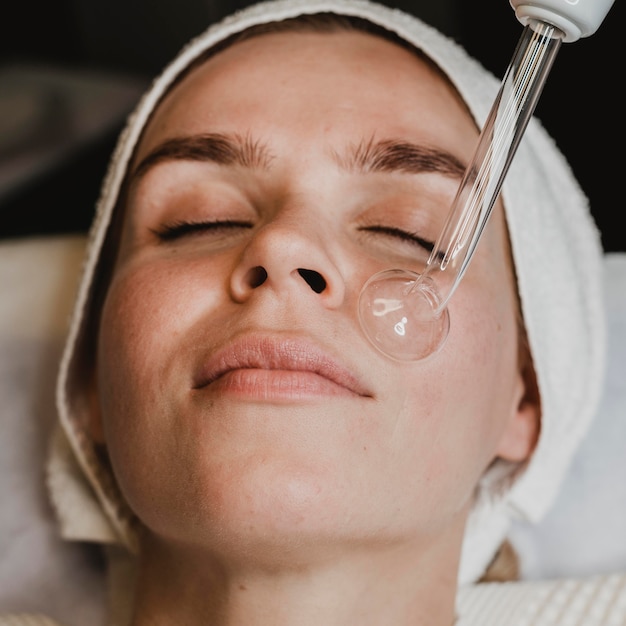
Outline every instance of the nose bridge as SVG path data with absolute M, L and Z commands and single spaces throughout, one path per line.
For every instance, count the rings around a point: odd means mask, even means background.
M 335 306 L 343 301 L 345 290 L 343 279 L 329 252 L 328 238 L 332 236 L 332 227 L 317 216 L 307 215 L 305 211 L 285 211 L 280 212 L 268 223 L 259 228 L 249 241 L 232 276 L 232 291 L 236 300 L 242 301 L 249 297 L 257 290 L 271 290 L 278 294 L 300 291 L 305 296 L 316 296 L 328 306 Z

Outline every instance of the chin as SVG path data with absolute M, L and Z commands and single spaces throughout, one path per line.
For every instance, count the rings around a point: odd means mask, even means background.
M 371 505 L 359 501 L 337 477 L 333 467 L 328 467 L 325 475 L 317 465 L 313 470 L 285 459 L 263 459 L 252 456 L 235 464 L 216 464 L 209 477 L 167 490 L 172 496 L 163 491 L 134 503 L 143 523 L 154 537 L 177 546 L 190 546 L 200 554 L 204 552 L 225 559 L 248 563 L 255 558 L 269 567 L 307 561 L 335 554 L 339 547 L 373 534 L 371 515 L 364 510 Z

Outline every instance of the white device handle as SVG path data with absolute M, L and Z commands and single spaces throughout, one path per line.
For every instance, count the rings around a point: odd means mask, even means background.
M 516 16 L 523 25 L 531 24 L 535 21 L 544 22 L 554 26 L 564 33 L 563 42 L 570 42 L 575 41 L 582 37 L 586 37 L 596 32 L 613 4 L 614 0 L 510 0 L 510 4 L 514 8 Z

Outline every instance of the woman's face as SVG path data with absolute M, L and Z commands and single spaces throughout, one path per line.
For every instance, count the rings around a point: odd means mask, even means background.
M 158 535 L 211 548 L 215 552 L 281 545 L 280 557 L 296 550 L 437 537 L 461 531 L 475 484 L 496 455 L 519 461 L 529 453 L 534 414 L 523 401 L 525 389 L 518 367 L 516 300 L 502 210 L 497 206 L 474 259 L 450 304 L 451 330 L 441 352 L 415 364 L 394 362 L 376 351 L 360 331 L 356 303 L 363 283 L 377 271 L 398 267 L 420 271 L 441 228 L 479 134 L 461 101 L 439 75 L 410 52 L 369 34 L 344 33 L 280 33 L 259 36 L 228 48 L 192 72 L 163 101 L 146 129 L 136 155 L 118 259 L 104 306 L 98 345 L 95 425 L 100 426 L 122 491 L 143 523 Z

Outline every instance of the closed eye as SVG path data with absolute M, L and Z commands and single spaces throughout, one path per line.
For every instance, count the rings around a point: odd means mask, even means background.
M 434 247 L 434 243 L 416 234 L 394 227 L 378 225 L 372 225 L 360 228 L 360 230 L 368 232 L 373 232 L 391 236 L 420 246 L 430 252 Z
M 379 225 L 370 225 L 359 229 L 363 231 L 377 233 L 390 236 L 420 247 L 427 251 L 429 253 L 431 253 L 435 246 L 434 242 L 424 238 L 417 234 L 395 227 Z M 439 253 L 437 257 L 443 257 L 443 253 Z
M 232 220 L 217 220 L 215 221 L 191 222 L 181 221 L 168 224 L 158 229 L 151 230 L 161 241 L 166 242 L 175 240 L 186 236 L 208 232 L 216 232 L 240 229 L 249 229 L 253 227 L 252 223 L 244 221 Z

